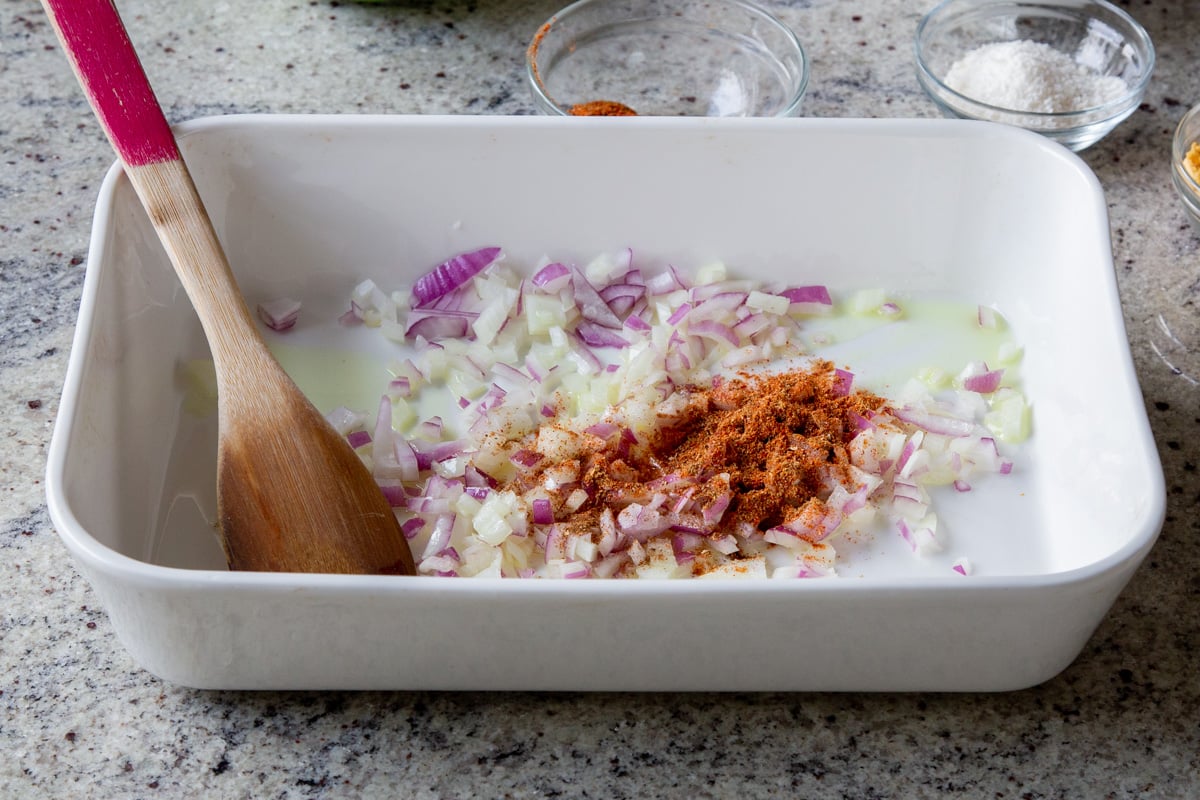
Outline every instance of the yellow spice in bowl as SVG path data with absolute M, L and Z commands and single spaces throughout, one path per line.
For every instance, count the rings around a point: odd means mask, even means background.
M 1200 184 L 1200 142 L 1193 142 L 1183 160 L 1184 167 L 1193 179 Z

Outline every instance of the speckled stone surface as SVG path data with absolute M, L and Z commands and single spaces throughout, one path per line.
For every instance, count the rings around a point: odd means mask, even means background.
M 1103 183 L 1111 213 L 1114 253 L 1134 357 L 1167 479 L 1169 514 L 1159 542 L 1076 662 L 1059 676 L 1031 690 L 995 695 L 508 695 L 401 693 L 232 693 L 193 691 L 162 683 L 136 666 L 113 637 L 106 617 L 53 530 L 45 509 L 42 475 L 77 310 L 94 198 L 111 155 L 34 0 L 0 0 L 0 535 L 0 797 L 262 797 L 769 797 L 1175 798 L 1200 796 L 1200 390 L 1172 373 L 1150 350 L 1148 322 L 1163 303 L 1194 303 L 1200 293 L 1200 245 L 1172 194 L 1167 167 L 1171 129 L 1190 104 L 1200 101 L 1200 4 L 1151 0 L 1124 4 L 1147 26 L 1159 49 L 1158 69 L 1142 109 L 1084 157 Z M 120 0 L 119 5 L 167 112 L 173 120 L 233 112 L 531 113 L 521 62 L 528 36 L 557 6 L 550 0 L 452 0 L 384 6 L 305 1 L 175 3 L 168 0 Z M 798 32 L 813 59 L 807 117 L 936 116 L 912 74 L 911 37 L 925 4 L 885 0 L 766 0 Z

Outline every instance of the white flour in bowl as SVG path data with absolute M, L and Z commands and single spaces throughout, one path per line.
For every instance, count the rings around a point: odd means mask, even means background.
M 1127 84 L 1121 77 L 1098 74 L 1077 63 L 1068 55 L 1047 44 L 1026 40 L 987 43 L 969 52 L 952 65 L 944 81 L 949 88 L 975 100 L 994 106 L 1021 112 L 1056 113 L 1085 110 L 1113 101 L 1127 92 Z

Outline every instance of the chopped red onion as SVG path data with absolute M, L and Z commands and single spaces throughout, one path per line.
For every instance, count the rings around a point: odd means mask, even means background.
M 700 321 L 690 322 L 688 329 L 692 334 L 726 342 L 735 347 L 741 344 L 740 336 L 729 326 L 711 319 L 705 319 Z
M 469 464 L 464 471 L 463 480 L 466 486 L 485 486 L 489 488 L 494 489 L 499 486 L 499 482 L 492 476 L 481 470 L 473 464 Z
M 599 290 L 600 297 L 604 300 L 618 317 L 622 317 L 630 311 L 638 301 L 646 295 L 646 288 L 644 284 L 622 283 L 614 283 L 606 286 Z
M 777 293 L 788 299 L 791 304 L 816 304 L 826 306 L 832 306 L 832 298 L 826 286 L 822 285 L 814 285 L 789 288 Z
M 629 342 L 618 333 L 610 328 L 601 326 L 588 320 L 583 320 L 576 326 L 576 331 L 580 338 L 589 346 L 605 348 L 610 347 L 621 348 L 629 346 Z
M 671 325 L 678 325 L 691 310 L 693 306 L 689 303 L 685 302 L 680 305 L 667 319 L 667 323 Z
M 638 268 L 631 268 L 615 281 L 617 283 L 630 284 L 645 287 L 646 283 L 642 271 Z M 632 262 L 632 254 L 630 254 L 630 259 Z
M 975 425 L 972 421 L 929 412 L 909 406 L 894 409 L 893 413 L 897 418 L 933 433 L 956 437 L 962 437 L 970 435 L 975 429 Z
M 575 268 L 572 280 L 572 288 L 575 300 L 584 319 L 589 320 L 601 326 L 611 328 L 621 328 L 622 322 L 588 280 L 581 270 Z
M 414 306 L 419 307 L 428 305 L 461 286 L 498 259 L 501 254 L 501 247 L 485 247 L 480 249 L 460 254 L 438 265 L 434 269 L 418 278 L 413 287 Z
M 725 535 L 723 536 L 714 537 L 709 540 L 710 546 L 718 552 L 726 555 L 730 555 L 738 551 L 739 545 L 736 538 L 732 535 Z
M 547 537 L 544 546 L 545 557 L 548 562 L 554 560 L 563 561 L 566 557 L 566 537 L 560 527 L 556 524 L 550 526 L 547 532 Z
M 997 369 L 995 370 L 990 370 L 965 378 L 963 382 L 963 388 L 969 391 L 976 392 L 982 394 L 989 394 L 996 391 L 999 387 L 1004 373 L 1004 369 Z
M 694 306 L 689 319 L 727 319 L 736 314 L 746 301 L 748 293 L 739 291 L 723 291 L 710 284 L 708 293 L 700 292 L 698 288 L 692 290 L 691 299 Z
M 285 331 L 293 327 L 297 322 L 301 308 L 301 302 L 287 297 L 283 297 L 262 303 L 257 306 L 257 312 L 260 318 L 268 327 L 277 332 Z
M 732 493 L 727 491 L 718 496 L 713 502 L 709 504 L 702 509 L 702 516 L 705 526 L 710 529 L 715 528 L 719 523 L 722 517 L 732 501 Z
M 545 498 L 538 498 L 533 500 L 532 505 L 532 516 L 534 524 L 543 525 L 551 524 L 555 522 L 552 506 L 550 500 Z
M 456 515 L 452 513 L 441 513 L 435 520 L 432 532 L 422 555 L 422 559 L 437 555 L 450 545 L 451 538 L 456 520 Z
M 401 529 L 406 539 L 410 540 L 416 537 L 426 525 L 426 520 L 420 517 L 412 517 L 401 524 Z
M 572 349 L 572 353 L 581 361 L 587 372 L 592 373 L 601 372 L 604 366 L 602 362 L 590 348 L 577 330 L 574 335 L 576 340 Z
M 414 309 L 407 319 L 405 338 L 412 339 L 422 338 L 426 340 L 464 338 L 470 330 L 470 323 L 477 317 L 476 313 L 451 310 L 435 309 Z
M 533 284 L 549 293 L 555 294 L 565 289 L 570 282 L 571 270 L 565 265 L 559 262 L 552 262 L 536 272 L 531 280 Z
M 409 497 L 406 502 L 406 508 L 410 511 L 420 514 L 445 514 L 452 511 L 453 505 L 449 499 L 441 497 L 433 497 L 425 495 L 416 497 Z
M 512 454 L 511 458 L 512 462 L 525 469 L 531 469 L 544 459 L 543 455 L 533 450 L 525 449 L 520 449 Z
M 663 295 L 681 289 L 687 288 L 686 283 L 681 277 L 677 269 L 672 265 L 668 265 L 666 269 L 646 280 L 647 292 L 653 295 Z
M 388 390 L 391 395 L 397 398 L 406 398 L 412 396 L 412 387 L 410 379 L 406 376 L 400 376 L 391 380 L 388 385 Z
M 408 499 L 402 485 L 396 485 L 380 484 L 380 488 L 385 498 L 392 508 L 401 508 L 406 507 Z
M 354 431 L 346 435 L 347 442 L 353 449 L 357 449 L 367 444 L 371 443 L 372 439 L 370 434 L 365 431 Z
M 347 435 L 365 422 L 365 416 L 344 406 L 339 406 L 324 416 L 334 430 L 343 435 Z
M 562 567 L 561 577 L 565 579 L 576 579 L 588 577 L 591 571 L 590 566 L 585 562 L 575 561 L 565 563 Z
M 609 578 L 615 575 L 627 561 L 628 557 L 626 553 L 621 552 L 619 553 L 614 553 L 603 558 L 592 567 L 592 576 L 599 578 Z
M 643 318 L 635 314 L 631 314 L 624 319 L 623 327 L 639 332 L 647 332 L 652 330 L 652 326 Z
M 766 329 L 772 325 L 772 321 L 768 315 L 759 313 L 753 313 L 746 316 L 733 326 L 734 329 L 739 337 L 750 338 Z
M 532 378 L 520 369 L 505 362 L 498 362 L 491 368 L 497 377 L 511 382 L 517 385 L 522 385 L 531 380 Z
M 835 370 L 835 380 L 834 391 L 837 396 L 847 396 L 851 394 L 854 378 L 854 373 L 839 368 Z

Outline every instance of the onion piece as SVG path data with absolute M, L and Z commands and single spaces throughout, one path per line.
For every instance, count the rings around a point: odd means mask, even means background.
M 704 319 L 696 322 L 689 322 L 688 330 L 690 334 L 725 342 L 735 347 L 741 345 L 741 339 L 732 327 L 711 319 Z
M 553 524 L 555 520 L 551 503 L 549 499 L 543 498 L 538 498 L 533 501 L 532 506 L 532 520 L 534 524 L 541 525 L 546 525 Z
M 407 506 L 408 499 L 403 486 L 398 484 L 394 485 L 380 483 L 380 489 L 391 508 L 403 508 Z
M 607 285 L 599 290 L 599 295 L 616 315 L 620 318 L 624 317 L 646 293 L 645 284 L 621 283 Z
M 604 327 L 620 329 L 622 322 L 616 315 L 581 270 L 575 267 L 571 285 L 575 300 L 584 318 Z
M 324 416 L 338 434 L 347 435 L 363 424 L 366 416 L 343 406 L 339 406 Z
M 420 517 L 412 517 L 404 522 L 401 526 L 402 533 L 408 541 L 415 538 L 427 524 L 426 520 Z
M 584 343 L 593 347 L 609 348 L 610 347 L 621 348 L 629 346 L 630 342 L 611 328 L 602 326 L 588 320 L 580 321 L 575 330 Z
M 989 329 L 999 329 L 1003 323 L 1003 318 L 996 309 L 981 304 L 977 308 L 977 323 L 980 328 Z
M 854 378 L 854 373 L 839 368 L 835 370 L 835 384 L 834 391 L 837 396 L 847 396 L 851 394 Z
M 710 529 L 715 528 L 719 523 L 722 517 L 732 501 L 732 492 L 726 491 L 702 509 L 702 518 L 705 526 Z
M 635 314 L 631 314 L 624 319 L 623 327 L 626 329 L 644 333 L 652 330 L 652 326 L 642 317 Z
M 663 295 L 678 290 L 687 288 L 687 284 L 680 275 L 678 270 L 672 265 L 668 265 L 666 269 L 646 280 L 647 292 L 653 295 Z
M 964 378 L 963 383 L 963 388 L 969 391 L 976 392 L 982 394 L 989 394 L 994 392 L 999 388 L 1004 372 L 1003 368 L 1002 369 L 990 370 Z
M 564 289 L 570 284 L 571 271 L 568 267 L 560 262 L 551 262 L 536 272 L 531 280 L 534 285 L 548 293 L 556 294 Z
M 827 315 L 832 313 L 834 307 L 833 302 L 827 287 L 819 285 L 788 288 L 777 293 L 781 296 L 787 298 L 789 302 L 789 311 L 793 313 L 816 315 Z
M 273 331 L 280 332 L 292 329 L 298 320 L 301 308 L 301 302 L 287 297 L 282 297 L 273 300 L 258 304 L 257 311 L 259 318 Z
M 424 310 L 416 309 L 408 317 L 404 337 L 410 339 L 422 338 L 430 341 L 438 339 L 453 339 L 465 337 L 470 329 L 471 323 L 478 315 L 470 312 L 439 309 Z
M 832 299 L 827 287 L 823 285 L 812 285 L 785 289 L 779 292 L 779 295 L 788 299 L 791 304 L 804 304 L 813 303 L 828 306 L 832 306 Z
M 693 307 L 691 303 L 685 302 L 675 309 L 667 319 L 667 323 L 670 325 L 678 325 L 692 309 Z
M 951 436 L 962 437 L 970 435 L 977 427 L 973 421 L 933 413 L 910 406 L 906 406 L 892 411 L 897 418 L 933 433 Z
M 371 443 L 372 439 L 371 435 L 365 431 L 354 431 L 346 435 L 347 442 L 353 449 L 357 449 Z
M 499 258 L 502 252 L 500 247 L 486 247 L 462 253 L 440 264 L 417 279 L 413 286 L 412 291 L 415 307 L 427 306 L 464 284 Z

